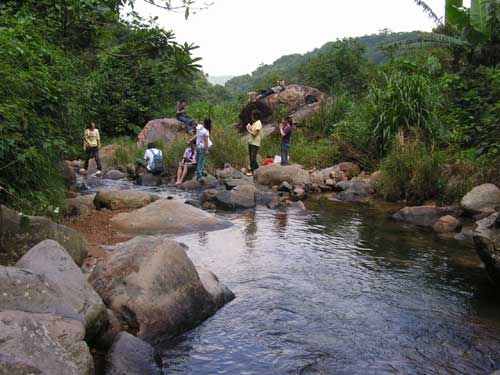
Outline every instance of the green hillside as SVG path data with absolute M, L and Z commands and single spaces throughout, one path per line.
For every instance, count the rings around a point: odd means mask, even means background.
M 239 95 L 268 85 L 280 77 L 284 77 L 289 82 L 301 83 L 299 68 L 311 59 L 319 55 L 330 52 L 338 45 L 339 41 L 335 41 L 327 43 L 321 47 L 302 55 L 298 54 L 287 55 L 281 57 L 271 64 L 263 65 L 259 67 L 251 74 L 244 75 L 235 77 L 226 82 L 225 87 L 234 95 Z M 386 59 L 380 47 L 389 43 L 413 39 L 418 35 L 418 32 L 393 33 L 383 32 L 379 34 L 369 35 L 353 39 L 365 48 L 365 55 L 368 61 L 377 64 L 383 63 Z

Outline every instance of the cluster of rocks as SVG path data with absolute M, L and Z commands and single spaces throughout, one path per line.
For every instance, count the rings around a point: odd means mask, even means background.
M 107 375 L 162 373 L 155 361 L 153 346 L 197 325 L 235 297 L 210 271 L 194 265 L 188 257 L 185 246 L 163 235 L 215 230 L 225 228 L 232 224 L 177 200 L 161 200 L 153 194 L 134 191 L 108 191 L 80 199 L 80 204 L 113 210 L 125 208 L 136 209 L 128 214 L 117 214 L 112 221 L 114 228 L 137 236 L 126 242 L 113 246 L 109 255 L 95 267 L 86 278 L 79 267 L 87 254 L 87 244 L 78 232 L 44 218 L 25 216 L 2 206 L 0 213 L 1 242 L 0 255 L 10 252 L 11 266 L 0 266 L 0 373 L 25 374 L 65 374 L 92 375 L 95 370 L 93 350 L 106 352 L 104 368 Z

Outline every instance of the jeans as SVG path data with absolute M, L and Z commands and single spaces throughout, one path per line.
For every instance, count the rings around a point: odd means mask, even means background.
M 291 144 L 289 143 L 281 143 L 281 165 L 285 166 L 288 165 L 289 157 L 289 151 Z
M 192 122 L 191 118 L 185 115 L 179 115 L 181 116 L 177 116 L 177 120 L 178 120 L 184 123 L 186 131 L 188 132 L 192 131 L 191 120 Z
M 98 147 L 87 147 L 86 150 L 86 159 L 84 165 L 84 169 L 87 170 L 88 168 L 89 162 L 91 158 L 94 158 L 96 162 L 98 171 L 102 171 L 101 163 L 99 157 L 99 151 Z
M 250 164 L 250 168 L 252 172 L 257 169 L 259 168 L 259 166 L 257 162 L 257 157 L 259 149 L 259 146 L 249 144 L 249 154 Z
M 197 147 L 197 156 L 196 175 L 196 179 L 199 180 L 202 178 L 205 165 L 206 157 L 206 152 L 204 148 Z

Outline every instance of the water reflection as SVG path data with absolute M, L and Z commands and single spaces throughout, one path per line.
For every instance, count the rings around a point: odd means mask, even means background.
M 192 374 L 465 374 L 473 375 L 488 374 L 500 367 L 498 336 L 500 332 L 499 302 L 477 262 L 471 246 L 440 240 L 427 233 L 399 226 L 386 219 L 386 215 L 367 206 L 329 205 L 322 204 L 309 215 L 297 215 L 292 211 L 273 211 L 262 209 L 235 217 L 236 228 L 207 234 L 208 242 L 202 247 L 190 235 L 181 239 L 190 246 L 189 255 L 194 261 L 211 269 L 236 293 L 238 298 L 198 328 L 178 338 L 172 347 L 162 348 L 165 371 Z M 468 267 L 458 267 L 457 260 Z
M 339 375 L 411 374 L 487 375 L 500 368 L 500 299 L 489 283 L 471 246 L 441 239 L 427 232 L 394 224 L 385 212 L 369 206 L 318 202 L 307 215 L 292 210 L 278 211 L 263 209 L 228 215 L 236 225 L 223 231 L 194 234 L 178 239 L 189 246 L 188 254 L 193 261 L 215 272 L 236 294 L 236 299 L 199 327 L 179 337 L 168 347 L 160 348 L 166 373 L 195 374 L 331 374 Z M 169 195 L 190 200 L 191 195 L 173 190 L 146 188 L 165 197 Z M 122 185 L 108 185 L 104 188 L 122 188 Z

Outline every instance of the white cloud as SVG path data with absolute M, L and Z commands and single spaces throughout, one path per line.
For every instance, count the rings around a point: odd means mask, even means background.
M 431 30 L 434 25 L 413 0 L 310 0 L 306 1 L 292 0 L 213 0 L 214 4 L 210 8 L 191 15 L 186 22 L 182 14 L 170 13 L 137 0 L 136 9 L 142 16 L 158 16 L 160 25 L 175 32 L 178 41 L 194 43 L 200 46 L 196 54 L 202 58 L 203 70 L 211 75 L 237 75 L 249 73 L 262 63 L 271 63 L 282 55 L 296 53 L 303 53 L 322 46 L 326 42 L 345 37 L 359 36 L 375 33 L 386 28 L 395 31 Z M 445 0 L 426 0 L 439 16 L 443 16 Z

